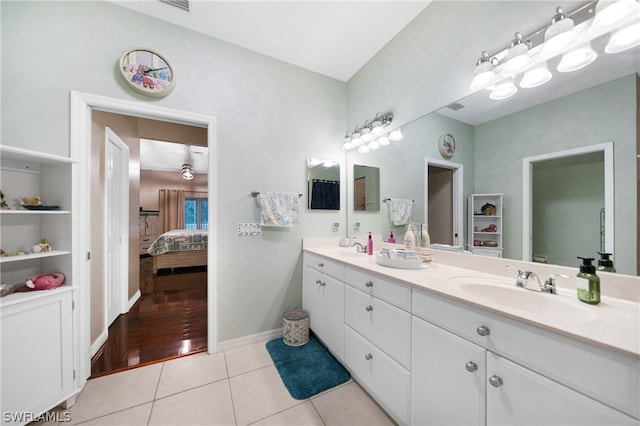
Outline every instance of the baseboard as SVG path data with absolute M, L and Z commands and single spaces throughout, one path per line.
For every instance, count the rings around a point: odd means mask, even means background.
M 108 337 L 108 329 L 104 328 L 102 332 L 91 345 L 90 350 L 91 348 L 91 358 L 95 357 L 94 356 L 106 342 Z
M 277 328 L 279 329 L 270 330 L 242 337 L 221 342 L 218 342 L 217 346 L 218 352 L 223 352 L 234 349 L 244 346 L 256 343 L 262 342 L 283 336 L 283 328 Z
M 125 313 L 128 313 L 133 306 L 138 300 L 141 296 L 141 294 L 140 290 L 137 290 L 135 294 L 129 299 L 127 309 Z

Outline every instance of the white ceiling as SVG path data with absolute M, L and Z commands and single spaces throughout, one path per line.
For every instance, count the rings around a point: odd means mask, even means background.
M 207 35 L 342 81 L 347 81 L 429 4 L 431 0 L 389 1 L 320 1 L 316 0 L 302 1 L 191 0 L 189 13 L 157 0 L 148 1 L 130 0 L 111 0 L 116 4 Z
M 144 170 L 175 171 L 177 177 L 182 164 L 187 162 L 191 164 L 197 174 L 206 174 L 208 171 L 208 148 L 203 146 L 195 145 L 190 145 L 161 141 L 142 139 L 140 141 L 140 168 Z

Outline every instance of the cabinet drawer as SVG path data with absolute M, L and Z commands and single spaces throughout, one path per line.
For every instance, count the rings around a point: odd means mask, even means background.
M 385 302 L 346 285 L 345 290 L 345 323 L 351 327 L 386 353 L 406 368 L 410 370 L 411 332 L 411 314 L 395 307 Z
M 411 287 L 391 280 L 386 279 L 374 274 L 369 273 L 359 270 L 350 268 L 346 268 L 344 273 L 345 277 L 344 281 L 364 292 L 386 301 L 409 312 L 411 308 Z
M 569 338 L 455 301 L 417 289 L 413 289 L 413 314 L 442 327 L 513 361 L 598 400 L 636 418 L 640 418 L 640 361 L 635 359 Z M 482 325 L 490 331 L 488 335 L 480 336 L 477 330 Z
M 356 379 L 399 424 L 408 424 L 409 415 L 410 373 L 373 345 L 349 327 L 345 325 L 345 361 L 347 366 L 351 371 Z
M 344 267 L 341 263 L 330 260 L 324 257 L 309 253 L 304 253 L 304 264 L 309 267 L 319 271 L 323 273 L 333 277 L 341 281 L 344 281 Z

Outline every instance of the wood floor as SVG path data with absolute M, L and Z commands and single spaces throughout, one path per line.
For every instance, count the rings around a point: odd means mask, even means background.
M 128 313 L 120 315 L 109 328 L 108 340 L 92 360 L 91 377 L 96 377 L 176 357 L 203 351 L 207 349 L 207 271 L 202 268 L 184 268 L 183 270 L 163 271 L 146 277 L 146 284 L 141 286 L 142 295 Z

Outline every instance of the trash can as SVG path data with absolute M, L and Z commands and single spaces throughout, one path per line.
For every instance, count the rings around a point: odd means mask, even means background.
M 286 310 L 283 315 L 283 325 L 284 333 L 283 340 L 286 345 L 291 346 L 301 346 L 305 344 L 309 341 L 309 327 L 310 321 L 308 312 L 302 309 L 297 308 Z

